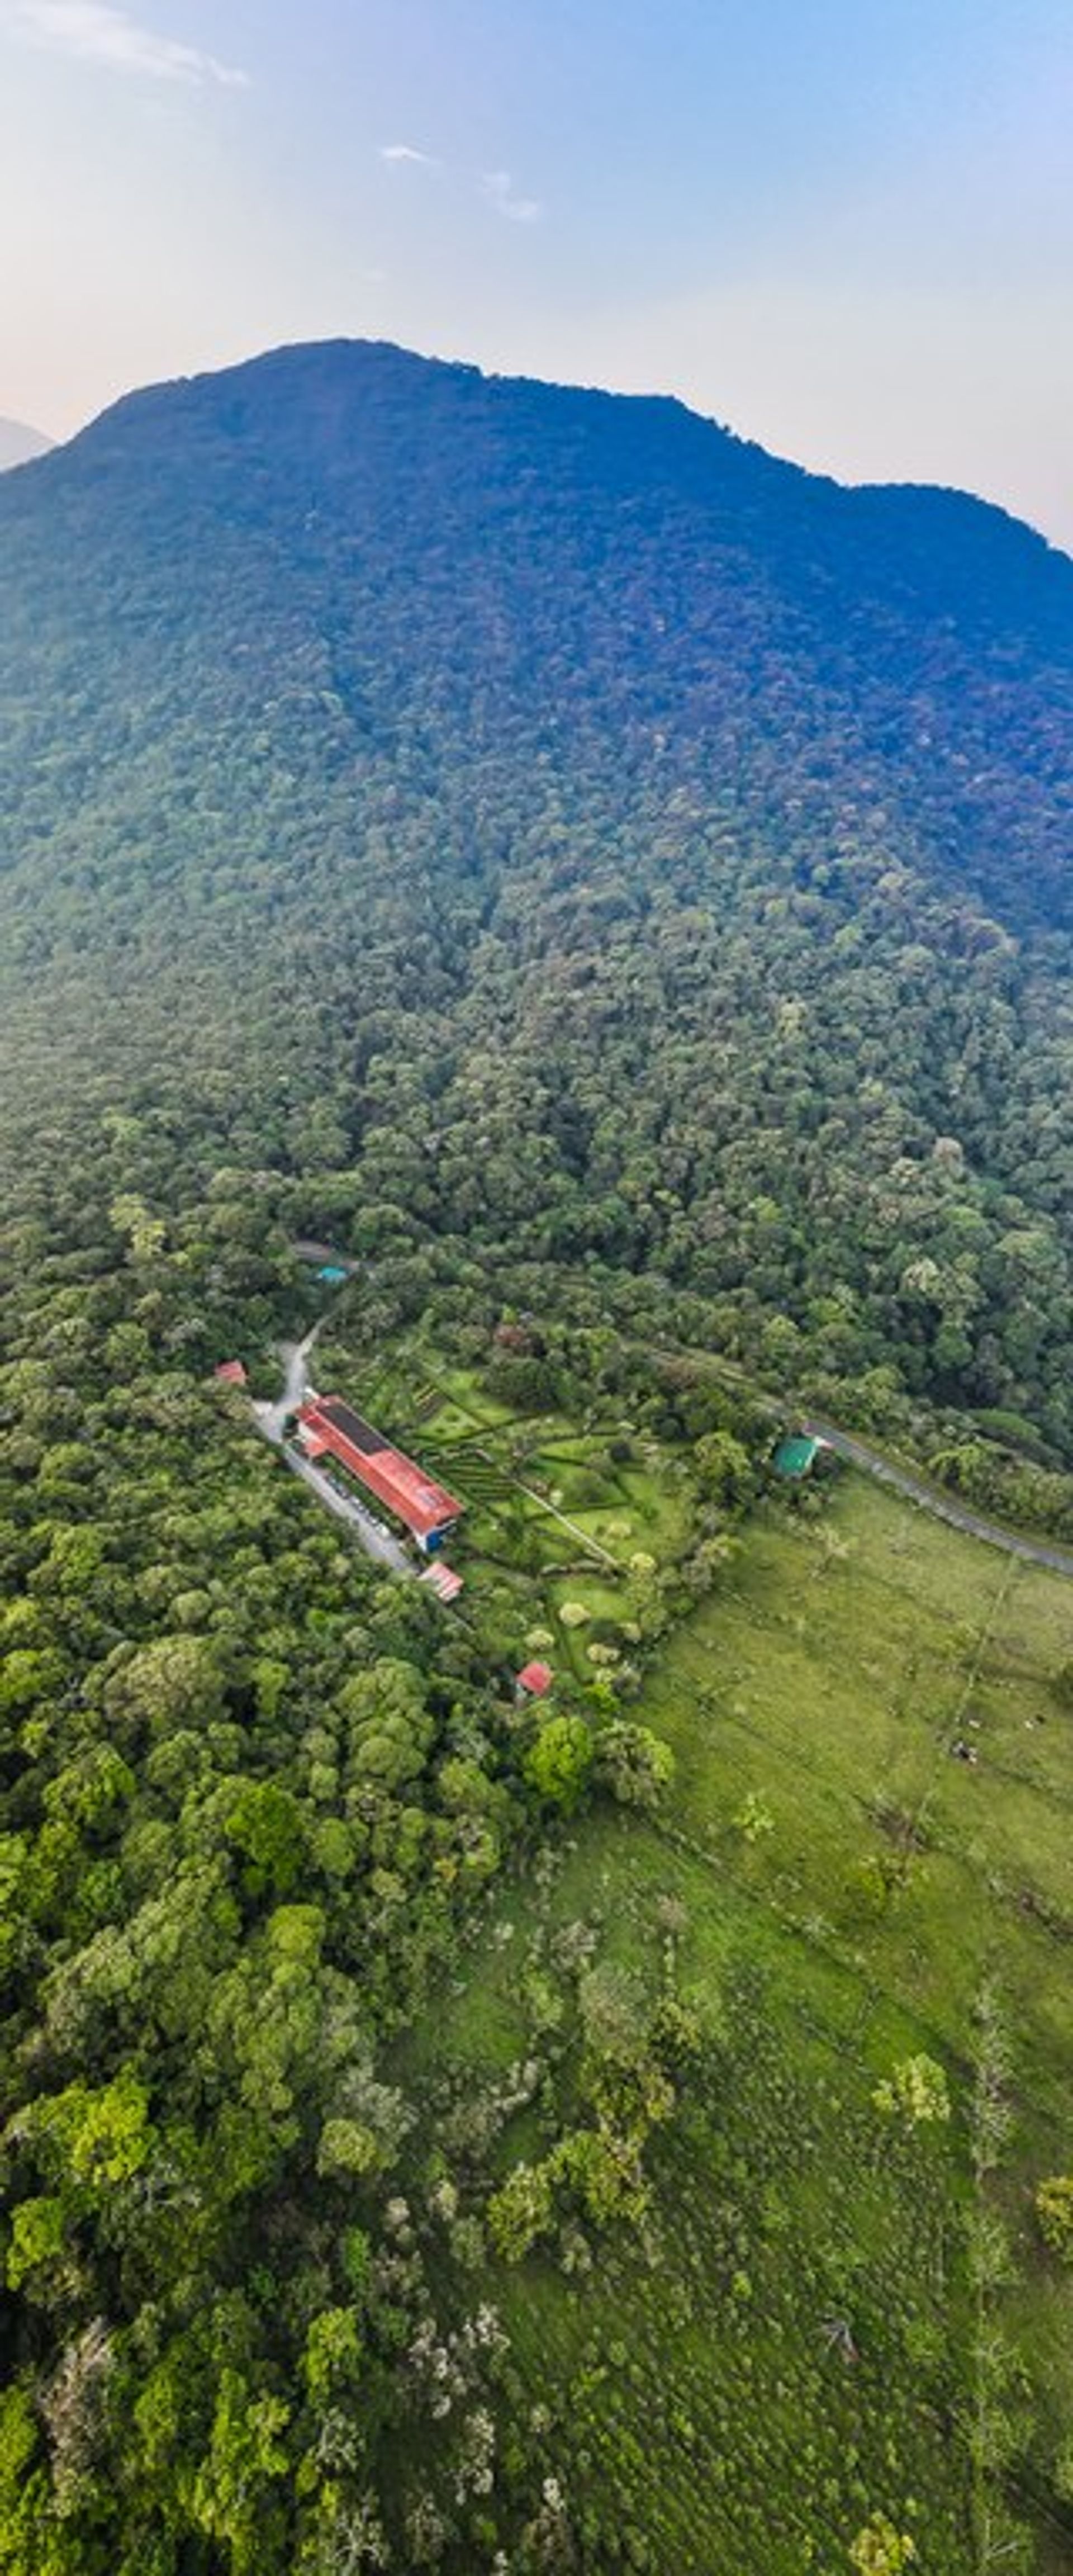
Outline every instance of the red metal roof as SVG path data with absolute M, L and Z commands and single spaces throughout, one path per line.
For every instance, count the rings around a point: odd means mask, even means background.
M 214 1370 L 214 1377 L 221 1383 L 243 1386 L 247 1384 L 247 1372 L 241 1360 L 234 1359 L 217 1364 Z
M 330 1452 L 421 1540 L 458 1518 L 464 1506 L 411 1460 L 397 1450 L 339 1398 L 317 1396 L 304 1403 L 298 1417 L 305 1436 L 312 1434 L 326 1451 Z
M 453 1601 L 463 1588 L 463 1578 L 440 1559 L 435 1559 L 421 1578 L 422 1582 L 431 1586 L 445 1602 Z
M 525 1666 L 517 1677 L 517 1686 L 531 1695 L 540 1697 L 545 1695 L 553 1685 L 554 1675 L 552 1668 L 542 1661 L 532 1661 Z

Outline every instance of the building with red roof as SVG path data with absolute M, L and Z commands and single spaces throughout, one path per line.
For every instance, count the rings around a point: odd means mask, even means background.
M 440 1560 L 435 1560 L 425 1571 L 420 1578 L 423 1583 L 431 1586 L 445 1603 L 453 1602 L 463 1588 L 463 1578 L 453 1569 Z
M 536 1660 L 528 1663 L 516 1677 L 516 1688 L 526 1696 L 540 1698 L 545 1697 L 553 1686 L 554 1676 L 552 1668 L 542 1661 Z
M 214 1377 L 219 1383 L 243 1387 L 247 1384 L 247 1370 L 239 1358 L 218 1363 L 214 1370 Z
M 298 1411 L 298 1433 L 304 1449 L 310 1457 L 332 1456 L 405 1526 L 425 1552 L 436 1550 L 454 1527 L 463 1509 L 461 1502 L 400 1451 L 338 1397 L 310 1395 Z

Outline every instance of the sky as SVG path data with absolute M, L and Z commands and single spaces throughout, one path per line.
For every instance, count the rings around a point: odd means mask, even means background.
M 230 363 L 282 342 L 338 335 L 383 338 L 494 369 L 637 391 L 668 391 L 777 452 L 844 479 L 952 482 L 1002 503 L 1073 552 L 1073 11 L 1068 0 L 216 0 L 0 0 L 0 411 L 63 437 L 129 386 Z

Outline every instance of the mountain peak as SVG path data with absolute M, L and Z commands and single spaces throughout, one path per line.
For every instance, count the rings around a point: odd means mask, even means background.
M 630 744 L 639 791 L 736 798 L 755 828 L 790 838 L 819 796 L 832 840 L 874 807 L 890 847 L 987 903 L 1010 928 L 1069 916 L 1070 886 L 1057 800 L 1073 678 L 1073 563 L 1021 523 L 963 493 L 909 485 L 848 488 L 777 458 L 670 397 L 629 395 L 497 375 L 379 341 L 335 340 L 281 347 L 227 368 L 130 393 L 1 498 L 0 532 L 13 686 L 98 631 L 114 671 L 97 713 L 106 738 L 121 687 L 140 725 L 157 690 L 203 734 L 305 706 L 300 757 L 364 788 L 371 746 L 406 771 L 435 738 L 424 690 L 450 686 L 450 720 L 432 764 L 508 752 L 512 779 L 553 746 L 574 794 L 584 766 L 596 800 Z M 165 735 L 154 717 L 144 747 L 154 779 Z M 1012 817 L 1033 861 L 1011 867 Z

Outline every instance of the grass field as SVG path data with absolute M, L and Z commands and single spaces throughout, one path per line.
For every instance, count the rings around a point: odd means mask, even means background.
M 570 2113 L 579 1937 L 657 1994 L 669 1980 L 700 2016 L 706 2043 L 675 2117 L 649 2141 L 654 2198 L 647 2225 L 488 2266 L 477 2286 L 500 2307 L 512 2335 L 515 2412 L 540 2425 L 542 2450 L 567 2491 L 586 2569 L 644 2566 L 663 2576 L 789 2576 L 848 2567 L 852 2537 L 880 2509 L 913 2535 L 924 2576 L 969 2576 L 1019 2564 L 1002 2488 L 1024 2518 L 1073 2419 L 1073 2274 L 1061 2277 L 1036 2242 L 1030 2186 L 1072 2163 L 1073 1724 L 1048 1685 L 1073 1648 L 1073 1589 L 928 1521 L 887 1494 L 847 1476 L 819 1523 L 758 1514 L 720 1591 L 675 1629 L 650 1668 L 638 1714 L 675 1746 L 678 1779 L 656 1822 L 596 1809 L 575 1825 L 552 1874 L 502 1889 L 455 1991 L 406 2044 L 404 2077 L 428 2105 L 433 2158 L 437 2119 L 532 2055 L 546 2070 L 537 2097 L 505 2121 L 493 2146 L 497 2171 L 542 2152 Z M 1009 2039 L 1011 2128 L 983 2194 L 1008 2233 L 1009 2278 L 974 2278 L 973 2074 L 977 2002 L 990 1989 Z M 955 2112 L 949 2126 L 893 2137 L 872 2108 L 872 2090 L 901 2057 L 924 2050 L 945 2067 Z M 968 2435 L 990 2405 L 1010 2422 L 1011 2478 L 974 2471 Z M 1028 2559 L 1050 2575 L 1073 2566 L 1073 2532 L 1041 2508 Z

